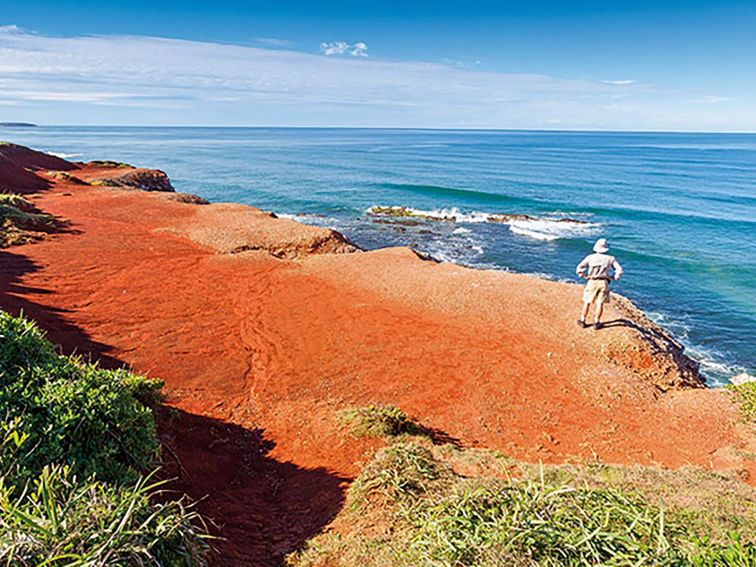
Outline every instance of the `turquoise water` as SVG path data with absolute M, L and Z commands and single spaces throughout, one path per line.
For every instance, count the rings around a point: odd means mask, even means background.
M 686 345 L 712 384 L 722 384 L 738 372 L 756 372 L 756 134 L 602 133 L 214 128 L 113 128 L 47 127 L 1 131 L 0 137 L 77 159 L 109 158 L 167 170 L 178 190 L 196 193 L 215 201 L 236 201 L 291 215 L 305 222 L 335 227 L 366 248 L 399 244 L 412 245 L 440 259 L 476 266 L 539 274 L 574 281 L 574 268 L 598 236 L 608 237 L 627 274 L 615 289 L 633 299 Z M 457 222 L 425 222 L 415 227 L 372 217 L 365 210 L 374 205 L 405 206 L 428 212 L 455 214 Z M 513 224 L 481 222 L 490 213 L 525 213 L 537 219 Z M 554 222 L 565 217 L 585 222 Z

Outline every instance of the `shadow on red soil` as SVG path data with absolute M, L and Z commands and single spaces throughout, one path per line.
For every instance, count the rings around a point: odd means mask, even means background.
M 77 353 L 97 361 L 104 367 L 111 368 L 124 367 L 125 363 L 107 354 L 113 349 L 109 346 L 95 341 L 85 332 L 65 319 L 65 311 L 44 304 L 44 297 L 54 292 L 44 288 L 24 286 L 21 282 L 22 275 L 40 270 L 40 266 L 24 255 L 0 250 L 0 308 L 14 315 L 22 314 L 37 322 L 54 344 L 59 345 L 63 353 L 68 354 Z M 28 297 L 38 297 L 40 301 L 31 301 Z
M 322 530 L 337 513 L 343 503 L 346 480 L 321 469 L 306 470 L 289 463 L 279 462 L 267 455 L 274 446 L 258 429 L 252 430 L 211 418 L 187 413 L 172 407 L 164 407 L 158 413 L 159 435 L 163 444 L 164 477 L 179 479 L 168 486 L 169 490 L 187 494 L 199 502 L 199 510 L 216 525 L 215 535 L 222 537 L 213 544 L 217 551 L 211 555 L 211 564 L 227 567 L 281 565 L 286 554 L 298 549 L 311 537 Z M 38 270 L 40 266 L 22 254 L 0 251 L 0 308 L 14 314 L 24 313 L 46 331 L 48 338 L 66 354 L 79 353 L 108 368 L 123 367 L 127 364 L 109 354 L 114 350 L 111 346 L 95 341 L 81 329 L 67 321 L 65 311 L 45 305 L 44 298 L 53 292 L 47 289 L 22 285 L 21 276 Z
M 306 470 L 290 463 L 279 462 L 267 455 L 275 444 L 265 438 L 263 431 L 244 427 L 169 407 L 163 407 L 159 413 L 159 426 L 161 441 L 168 448 L 164 450 L 164 475 L 178 479 L 170 484 L 171 489 L 186 493 L 196 500 L 200 500 L 199 509 L 204 516 L 212 519 L 217 526 L 215 533 L 223 538 L 212 543 L 216 550 L 211 556 L 211 565 L 235 566 L 281 566 L 286 554 L 301 548 L 305 541 L 321 531 L 331 521 L 343 504 L 346 480 L 323 469 Z

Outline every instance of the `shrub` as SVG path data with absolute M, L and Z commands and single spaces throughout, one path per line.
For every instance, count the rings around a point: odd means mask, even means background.
M 51 343 L 44 339 L 44 335 L 33 322 L 29 321 L 22 317 L 13 317 L 0 309 L 0 376 L 13 375 L 28 367 L 39 366 L 55 361 L 57 355 Z
M 364 407 L 343 410 L 339 414 L 341 421 L 349 426 L 353 435 L 358 436 L 389 437 L 405 434 L 415 434 L 420 432 L 419 426 L 400 409 L 393 405 L 380 405 L 372 404 Z
M 158 452 L 154 418 L 150 407 L 159 403 L 161 383 L 121 370 L 104 370 L 73 357 L 60 356 L 33 323 L 0 311 L 0 430 L 0 564 L 22 567 L 36 565 L 96 567 L 108 565 L 148 565 L 177 566 L 204 565 L 206 530 L 201 518 L 184 499 L 165 499 L 161 485 L 139 474 L 155 463 Z
M 44 465 L 50 463 L 71 465 L 77 474 L 86 477 L 95 474 L 99 480 L 117 482 L 134 481 L 139 473 L 153 466 L 158 454 L 154 417 L 149 408 L 136 398 L 154 394 L 160 383 L 132 374 L 124 370 L 105 370 L 76 358 L 56 355 L 52 346 L 34 325 L 20 317 L 13 317 L 4 312 L 0 314 L 0 334 L 3 338 L 0 348 L 0 415 L 16 422 L 17 434 L 29 437 L 26 446 L 34 449 L 22 454 L 17 470 L 18 484 L 39 474 Z

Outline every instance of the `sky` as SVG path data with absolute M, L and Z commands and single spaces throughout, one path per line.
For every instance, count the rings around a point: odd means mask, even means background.
M 136 125 L 319 126 L 601 130 L 756 131 L 756 1 L 657 0 L 485 1 L 276 1 L 67 1 L 0 0 L 0 121 L 25 121 L 43 124 Z

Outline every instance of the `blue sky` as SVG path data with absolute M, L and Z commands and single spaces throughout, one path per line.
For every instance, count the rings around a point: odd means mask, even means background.
M 249 2 L 47 1 L 3 2 L 0 27 L 0 120 L 22 120 L 54 124 L 149 124 L 371 126 L 671 130 L 756 130 L 756 2 L 637 1 L 423 2 Z

